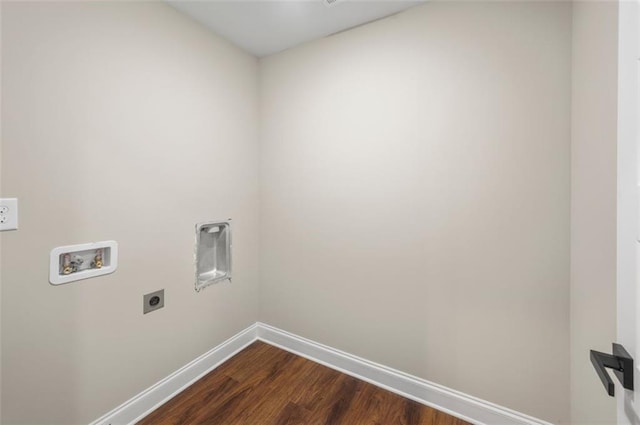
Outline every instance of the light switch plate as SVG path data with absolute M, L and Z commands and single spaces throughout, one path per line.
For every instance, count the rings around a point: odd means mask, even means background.
M 18 198 L 0 198 L 0 231 L 17 230 L 18 228 Z

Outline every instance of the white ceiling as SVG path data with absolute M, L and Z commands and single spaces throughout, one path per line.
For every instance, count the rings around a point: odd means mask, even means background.
M 258 57 L 266 56 L 312 40 L 320 38 L 397 13 L 408 8 L 424 2 L 426 0 L 388 0 L 384 1 L 350 0 L 338 0 L 330 7 L 322 0 L 212 0 L 207 1 L 167 0 L 169 4 L 210 28 L 211 30 Z

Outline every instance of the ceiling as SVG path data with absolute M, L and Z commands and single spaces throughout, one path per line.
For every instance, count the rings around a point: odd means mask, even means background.
M 180 11 L 185 13 L 243 49 L 258 57 L 270 55 L 309 41 L 320 38 L 394 14 L 421 3 L 426 0 L 388 0 L 384 1 L 350 0 L 213 0 L 207 1 L 167 0 L 167 2 Z M 334 4 L 328 5 L 328 1 Z

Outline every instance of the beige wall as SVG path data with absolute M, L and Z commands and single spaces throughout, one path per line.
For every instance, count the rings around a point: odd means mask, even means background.
M 127 2 L 59 3 L 2 3 L 2 195 L 20 197 L 20 231 L 2 234 L 2 356 L 3 424 L 86 424 L 256 321 L 258 304 L 258 236 L 257 61 L 162 3 Z M 195 293 L 193 261 L 194 223 L 230 217 L 234 220 L 234 282 Z M 116 239 L 120 245 L 120 269 L 113 275 L 56 287 L 48 283 L 48 254 L 57 245 Z M 143 317 L 142 294 L 161 288 L 166 290 L 166 308 Z
M 396 16 L 261 60 L 261 301 L 261 320 L 320 342 L 555 423 L 569 422 L 569 272 L 571 29 L 571 4 L 554 2 L 431 3 Z
M 1 386 L 2 378 L 2 295 L 2 274 L 0 269 L 0 423 L 2 423 L 2 384 Z M 0 196 L 3 194 L 2 189 L 2 138 L 2 102 L 0 101 Z M 0 100 L 2 95 L 2 56 L 1 52 L 2 46 L 2 31 L 0 30 Z M 0 238 L 0 267 L 1 267 L 2 250 L 1 235 Z M 0 3 L 0 25 L 2 21 L 2 7 Z
M 573 30 L 572 53 L 573 76 L 572 85 L 572 154 L 571 273 L 571 416 L 573 424 L 615 424 L 615 399 L 607 396 L 589 360 L 589 349 L 611 352 L 611 342 L 616 341 L 616 217 L 617 153 L 616 149 L 617 121 L 618 5 L 614 2 L 575 2 L 573 8 Z
M 261 294 L 260 320 L 456 389 L 558 423 L 614 423 L 615 403 L 606 397 L 588 361 L 588 348 L 607 350 L 615 335 L 615 168 L 617 8 L 613 3 L 584 2 L 570 3 L 435 3 L 262 60 L 260 94 L 257 89 L 257 61 L 162 4 L 140 3 L 2 3 L 2 155 L 0 159 L 0 195 L 20 197 L 20 231 L 0 234 L 2 423 L 88 423 L 258 319 L 258 290 Z M 194 293 L 192 261 L 194 223 L 228 216 L 234 218 L 234 283 Z M 47 284 L 48 253 L 54 246 L 107 239 L 120 241 L 121 269 L 111 276 L 55 287 Z M 262 243 L 258 237 L 257 96 L 261 96 Z M 167 292 L 166 309 L 143 317 L 141 294 L 161 288 Z M 569 251 L 571 255 L 571 302 L 569 298 Z M 569 250 L 569 198 L 572 204 Z

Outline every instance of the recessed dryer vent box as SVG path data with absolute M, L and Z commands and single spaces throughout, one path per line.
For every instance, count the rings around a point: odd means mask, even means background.
M 196 226 L 196 290 L 199 291 L 205 287 L 218 282 L 226 280 L 231 280 L 231 230 L 229 221 L 222 222 L 213 222 L 200 224 Z
M 50 254 L 50 275 L 49 279 L 51 284 L 58 285 L 108 274 L 115 272 L 118 264 L 117 257 L 118 244 L 114 241 L 99 242 L 57 247 L 52 250 Z

